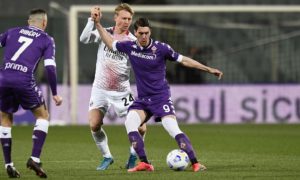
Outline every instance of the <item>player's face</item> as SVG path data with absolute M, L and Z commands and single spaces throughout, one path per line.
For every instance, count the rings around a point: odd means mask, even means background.
M 151 31 L 149 27 L 137 27 L 139 28 L 135 31 L 135 35 L 140 45 L 145 47 L 146 46 L 149 44 L 150 40 Z
M 129 28 L 132 22 L 132 16 L 129 12 L 125 10 L 121 10 L 120 12 L 119 10 L 119 13 L 115 15 L 116 28 L 122 32 L 127 31 Z

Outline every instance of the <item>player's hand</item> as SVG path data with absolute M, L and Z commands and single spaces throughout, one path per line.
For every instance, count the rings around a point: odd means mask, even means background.
M 209 72 L 212 74 L 215 74 L 213 75 L 218 76 L 219 81 L 222 77 L 224 75 L 222 74 L 224 73 L 219 70 L 214 68 L 211 68 Z
M 57 107 L 58 106 L 62 104 L 62 97 L 61 97 L 57 95 L 53 96 L 53 99 Z
M 96 22 L 100 22 L 100 20 L 102 16 L 102 14 L 99 6 L 94 6 L 93 8 L 92 6 L 91 12 L 91 16 L 92 20 Z

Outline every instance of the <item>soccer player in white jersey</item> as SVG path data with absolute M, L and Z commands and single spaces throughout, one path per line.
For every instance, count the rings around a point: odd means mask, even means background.
M 102 41 L 97 30 L 94 30 L 94 22 L 92 19 L 93 14 L 98 12 L 97 6 L 91 8 L 91 16 L 81 34 L 80 39 L 81 42 L 86 44 L 91 43 L 95 43 L 99 44 L 96 67 L 95 78 L 93 84 L 89 106 L 89 122 L 92 135 L 96 145 L 103 155 L 103 160 L 97 168 L 97 170 L 106 170 L 114 161 L 108 145 L 108 141 L 107 136 L 102 127 L 104 117 L 110 106 L 114 106 L 114 109 L 119 117 L 123 117 L 127 114 L 127 110 L 134 100 L 131 93 L 129 80 L 130 76 L 130 68 L 127 55 L 119 52 L 110 50 Z M 135 36 L 129 32 L 129 28 L 132 22 L 132 17 L 134 13 L 130 6 L 126 3 L 122 3 L 115 8 L 115 13 L 114 18 L 116 26 L 107 28 L 106 29 L 114 39 L 122 41 L 135 40 Z M 137 157 L 134 149 L 130 146 L 130 155 L 126 167 L 127 169 L 134 167 Z M 146 129 L 146 125 L 142 125 L 139 129 L 140 134 L 144 137 Z

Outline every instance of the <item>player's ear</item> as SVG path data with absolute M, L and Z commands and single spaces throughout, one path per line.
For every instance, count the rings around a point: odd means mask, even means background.
M 42 25 L 44 30 L 45 28 L 46 30 L 47 24 L 47 18 L 43 19 Z

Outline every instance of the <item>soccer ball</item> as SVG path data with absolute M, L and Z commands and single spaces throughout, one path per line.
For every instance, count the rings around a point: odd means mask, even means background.
M 168 153 L 166 160 L 168 166 L 172 169 L 178 171 L 180 171 L 185 170 L 189 163 L 189 159 L 188 156 L 184 151 L 179 149 L 175 149 Z

